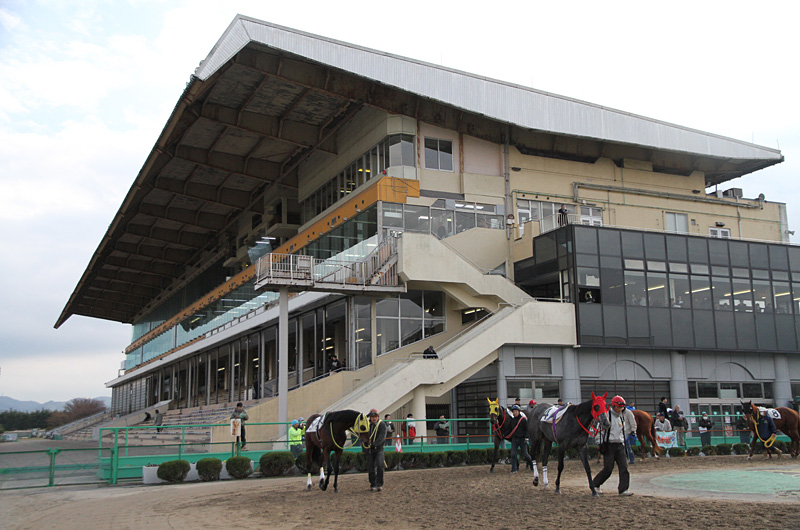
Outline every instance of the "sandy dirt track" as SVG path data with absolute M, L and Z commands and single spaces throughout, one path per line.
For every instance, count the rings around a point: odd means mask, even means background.
M 617 473 L 608 480 L 600 498 L 592 498 L 580 462 L 567 462 L 562 483 L 563 495 L 554 495 L 555 463 L 551 464 L 551 488 L 532 487 L 530 472 L 509 474 L 509 466 L 499 465 L 494 474 L 488 474 L 489 465 L 387 473 L 383 492 L 369 492 L 366 474 L 350 474 L 340 477 L 340 492 L 304 491 L 305 477 L 200 483 L 166 486 L 70 487 L 0 492 L 0 525 L 4 528 L 78 528 L 149 529 L 172 528 L 374 528 L 381 525 L 396 528 L 519 528 L 548 527 L 564 528 L 609 527 L 664 528 L 663 524 L 692 528 L 797 528 L 800 524 L 800 500 L 797 496 L 708 494 L 654 486 L 649 480 L 662 474 L 737 468 L 785 467 L 785 472 L 800 473 L 800 462 L 786 458 L 767 462 L 762 456 L 748 463 L 744 457 L 697 457 L 639 461 L 631 468 L 633 497 L 621 498 L 616 494 Z M 600 468 L 593 462 L 593 474 Z

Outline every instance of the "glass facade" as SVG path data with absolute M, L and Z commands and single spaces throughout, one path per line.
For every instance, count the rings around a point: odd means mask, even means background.
M 516 264 L 516 281 L 533 296 L 551 295 L 565 290 L 558 286 L 559 275 L 569 275 L 576 301 L 579 341 L 582 345 L 690 349 L 797 352 L 800 333 L 800 248 L 786 245 L 584 226 L 568 226 L 533 240 L 534 257 Z

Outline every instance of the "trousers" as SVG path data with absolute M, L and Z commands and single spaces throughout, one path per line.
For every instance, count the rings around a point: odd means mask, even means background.
M 600 487 L 611 475 L 616 463 L 619 475 L 619 481 L 618 492 L 621 493 L 629 489 L 630 479 L 628 468 L 627 452 L 623 443 L 608 443 L 604 453 L 602 453 L 603 459 L 603 469 L 597 474 L 593 480 L 595 488 Z
M 370 487 L 382 487 L 384 480 L 385 455 L 383 450 L 378 451 L 367 451 L 366 456 Z
M 527 451 L 527 444 L 525 438 L 516 438 L 511 440 L 511 453 L 510 451 L 512 471 L 518 471 L 518 464 L 517 455 L 518 449 L 520 449 L 522 458 L 524 458 L 527 463 L 532 463 L 531 457 L 529 455 Z

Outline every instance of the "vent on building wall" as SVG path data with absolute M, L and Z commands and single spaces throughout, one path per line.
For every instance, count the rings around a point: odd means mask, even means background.
M 551 368 L 551 358 L 535 358 L 524 357 L 515 359 L 515 375 L 531 375 L 535 374 L 540 375 L 548 375 L 552 373 Z

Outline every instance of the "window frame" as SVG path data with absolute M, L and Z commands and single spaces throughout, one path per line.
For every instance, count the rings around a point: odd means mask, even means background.
M 454 141 L 449 139 L 430 137 L 423 137 L 423 162 L 424 168 L 428 170 L 454 172 L 455 168 Z M 427 150 L 429 149 L 427 145 L 429 141 L 436 141 L 436 152 L 437 154 L 436 159 L 437 167 L 430 167 L 428 164 Z M 449 155 L 450 157 L 450 169 L 442 169 L 442 151 L 441 147 L 442 143 L 449 143 L 450 149 Z

